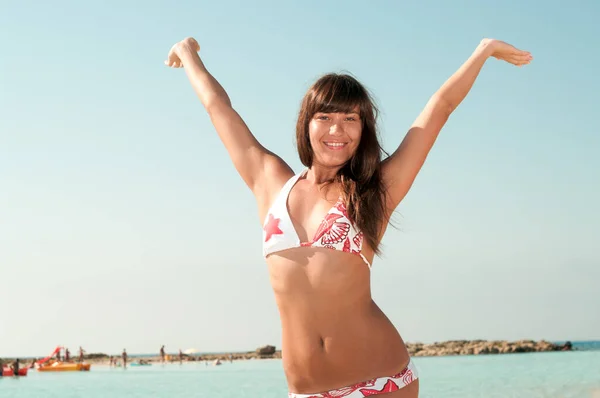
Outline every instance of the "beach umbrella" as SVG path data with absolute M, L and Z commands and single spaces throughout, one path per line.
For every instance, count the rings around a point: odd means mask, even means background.
M 189 348 L 182 352 L 187 355 L 191 355 L 199 353 L 200 351 L 194 348 Z

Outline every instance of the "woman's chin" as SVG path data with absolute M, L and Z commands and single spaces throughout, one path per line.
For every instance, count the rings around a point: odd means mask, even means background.
M 339 168 L 346 164 L 350 158 L 346 157 L 333 157 L 327 156 L 329 157 L 323 157 L 316 161 L 315 164 L 321 167 L 330 168 Z

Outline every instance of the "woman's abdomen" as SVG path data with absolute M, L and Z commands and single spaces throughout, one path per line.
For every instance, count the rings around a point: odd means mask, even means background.
M 324 391 L 342 387 L 372 378 L 390 375 L 399 372 L 408 362 L 408 353 L 400 336 L 394 326 L 370 298 L 366 303 L 355 303 L 351 306 L 342 306 L 330 305 L 321 312 L 312 307 L 312 311 L 289 311 L 293 316 L 282 317 L 283 329 L 283 363 L 291 392 L 310 393 Z

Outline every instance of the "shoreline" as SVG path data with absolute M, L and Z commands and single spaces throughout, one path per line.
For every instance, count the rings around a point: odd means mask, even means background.
M 542 340 L 537 341 L 529 340 L 508 341 L 504 340 L 452 340 L 428 344 L 418 343 L 405 343 L 410 355 L 415 357 L 436 356 L 481 355 L 492 355 L 518 353 L 541 352 L 573 351 L 572 344 L 568 341 L 563 344 L 557 344 Z M 265 359 L 281 359 L 281 350 L 277 350 L 275 346 L 268 345 L 252 351 L 208 354 L 183 354 L 182 362 L 213 362 L 218 360 L 225 363 L 231 361 Z M 100 353 L 84 354 L 84 362 L 96 365 L 109 365 L 110 354 Z M 161 363 L 160 355 L 140 355 L 130 354 L 128 358 L 128 363 L 144 360 L 150 363 Z M 166 363 L 173 363 L 180 362 L 179 354 L 166 354 Z M 19 359 L 23 366 L 31 362 L 33 357 L 23 357 Z M 0 362 L 7 363 L 14 362 L 16 358 L 0 358 Z M 112 356 L 121 363 L 121 355 Z M 77 362 L 77 357 L 73 357 L 70 362 Z M 43 357 L 35 357 L 40 360 Z

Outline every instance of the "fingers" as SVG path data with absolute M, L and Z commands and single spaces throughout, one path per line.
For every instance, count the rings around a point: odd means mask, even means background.
M 514 57 L 515 60 L 523 65 L 528 64 L 533 60 L 533 58 L 531 54 L 527 54 L 525 55 Z
M 528 52 L 518 52 L 520 53 L 500 54 L 494 55 L 495 58 L 505 61 L 517 66 L 521 66 L 529 64 L 533 59 L 532 55 Z
M 508 62 L 517 66 L 521 66 L 529 64 L 531 62 L 531 58 L 527 57 L 510 57 L 506 59 L 504 59 Z
M 183 40 L 175 44 L 171 49 L 168 54 L 167 60 L 163 62 L 167 66 L 175 68 L 180 68 L 184 67 L 183 63 L 178 55 L 178 49 L 183 46 L 189 47 L 199 53 L 200 48 L 199 43 L 192 37 L 188 37 Z
M 530 53 L 525 55 L 510 55 L 508 58 L 514 59 L 518 61 L 528 62 L 532 60 L 533 58 Z
M 175 57 L 171 56 L 171 53 L 167 60 L 164 61 L 164 64 L 167 66 L 175 68 L 179 68 L 183 67 L 183 64 L 181 60 Z
M 179 68 L 183 67 L 183 63 L 182 65 L 181 61 L 171 61 L 167 60 L 163 63 L 167 66 L 175 68 Z
M 510 55 L 515 56 L 530 56 L 531 54 L 531 53 L 527 51 L 521 50 L 515 48 L 516 49 L 512 49 L 514 50 L 510 52 Z

